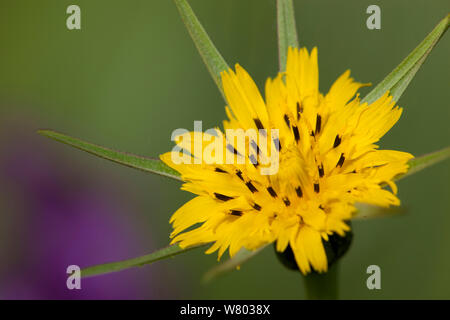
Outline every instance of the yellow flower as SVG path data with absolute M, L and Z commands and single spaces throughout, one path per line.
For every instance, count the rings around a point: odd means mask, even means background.
M 253 161 L 229 164 L 212 161 L 230 153 L 252 161 L 251 148 L 244 150 L 216 129 L 218 139 L 225 142 L 225 147 L 216 149 L 205 157 L 205 153 L 212 143 L 212 134 L 193 132 L 179 136 L 176 141 L 179 147 L 190 151 L 191 164 L 174 161 L 174 156 L 180 157 L 179 151 L 172 151 L 160 156 L 163 161 L 181 174 L 185 183 L 182 189 L 198 195 L 175 212 L 170 221 L 174 227 L 172 243 L 179 243 L 181 248 L 204 243 L 214 243 L 205 253 L 218 251 L 219 259 L 228 247 L 231 257 L 242 248 L 253 250 L 266 244 L 276 242 L 276 250 L 282 252 L 290 245 L 299 269 L 305 274 L 311 272 L 311 267 L 318 272 L 328 271 L 327 259 L 322 240 L 327 241 L 329 236 L 335 233 L 343 237 L 350 229 L 347 223 L 355 213 L 354 203 L 359 202 L 381 206 L 400 205 L 393 177 L 408 171 L 407 161 L 413 157 L 410 153 L 388 150 L 378 150 L 376 143 L 399 119 L 402 109 L 396 106 L 388 92 L 370 105 L 360 103 L 357 92 L 364 84 L 354 82 L 348 70 L 338 78 L 324 97 L 318 90 L 318 64 L 316 47 L 310 53 L 304 48 L 300 50 L 289 48 L 286 72 L 266 81 L 264 101 L 249 74 L 240 66 L 222 73 L 222 84 L 229 105 L 226 109 L 230 120 L 224 122 L 224 129 L 268 129 L 267 134 L 276 128 L 280 134 L 271 141 L 279 152 L 279 168 L 274 174 L 262 174 L 260 168 L 268 165 Z M 262 155 L 266 149 L 247 136 L 246 142 Z M 194 146 L 196 138 L 203 142 L 200 147 Z M 387 184 L 393 192 L 383 188 Z

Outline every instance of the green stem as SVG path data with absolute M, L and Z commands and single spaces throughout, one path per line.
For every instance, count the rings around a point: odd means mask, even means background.
M 331 267 L 328 272 L 323 274 L 313 273 L 303 277 L 305 285 L 307 297 L 310 300 L 338 300 L 338 282 L 339 266 L 337 262 L 336 264 Z

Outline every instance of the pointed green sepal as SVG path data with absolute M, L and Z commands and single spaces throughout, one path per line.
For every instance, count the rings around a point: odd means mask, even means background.
M 88 267 L 81 270 L 81 275 L 83 278 L 93 276 L 115 272 L 121 271 L 129 268 L 138 267 L 145 265 L 150 264 L 154 262 L 172 257 L 181 253 L 187 252 L 194 249 L 202 247 L 203 245 L 195 246 L 183 249 L 182 249 L 176 244 L 172 245 L 156 251 L 150 254 L 127 260 Z
M 114 150 L 83 141 L 79 139 L 65 135 L 61 133 L 50 130 L 39 130 L 38 133 L 42 135 L 92 154 L 105 159 L 112 161 L 116 163 L 147 172 L 164 176 L 177 180 L 182 181 L 179 173 L 168 166 L 158 159 L 154 159 Z
M 227 64 L 211 40 L 190 6 L 186 0 L 174 0 L 180 13 L 182 19 L 201 56 L 203 61 L 221 93 L 225 99 L 221 79 L 221 72 L 229 69 Z
M 447 159 L 450 158 L 450 147 L 447 147 L 440 150 L 427 154 L 412 159 L 408 162 L 409 166 L 408 171 L 404 174 L 398 176 L 395 180 L 399 180 L 409 176 L 418 172 L 428 167 Z
M 432 50 L 448 28 L 450 23 L 450 14 L 445 17 L 417 47 L 384 79 L 361 101 L 363 102 L 372 103 L 382 96 L 388 89 L 393 97 L 394 101 L 398 101 L 409 84 Z
M 286 68 L 288 47 L 298 48 L 299 47 L 294 11 L 293 0 L 277 0 L 277 17 L 278 39 L 279 58 L 279 62 L 280 72 L 285 72 Z

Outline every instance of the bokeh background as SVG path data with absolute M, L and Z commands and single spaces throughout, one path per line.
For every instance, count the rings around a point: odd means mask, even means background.
M 172 148 L 170 133 L 177 128 L 193 129 L 193 120 L 203 120 L 204 130 L 221 123 L 225 116 L 223 101 L 194 47 L 171 0 L 134 0 L 130 1 L 0 0 L 0 299 L 110 299 L 233 299 L 304 299 L 303 281 L 298 273 L 286 270 L 279 264 L 271 247 L 236 271 L 206 285 L 201 282 L 202 275 L 216 264 L 216 256 L 195 251 L 145 267 L 82 280 L 82 290 L 66 290 L 66 267 L 71 264 L 86 266 L 138 256 L 167 245 L 170 229 L 169 216 L 192 195 L 180 190 L 177 182 L 116 165 L 39 136 L 34 132 L 39 128 L 50 128 L 106 146 L 147 156 L 156 156 Z M 395 217 L 354 222 L 354 244 L 341 263 L 341 297 L 357 299 L 404 298 L 450 298 L 450 185 L 449 162 L 445 162 L 400 182 L 400 199 L 407 213 Z M 345 1 L 321 0 L 294 0 L 300 41 L 303 46 L 319 48 L 320 87 L 323 93 L 347 67 L 358 81 L 377 83 L 409 53 L 450 10 L 448 0 Z M 191 5 L 229 64 L 238 62 L 246 68 L 261 88 L 266 78 L 277 73 L 276 9 L 275 0 L 190 0 Z M 420 155 L 449 145 L 450 93 L 448 85 L 450 39 L 445 35 L 398 103 L 405 108 L 401 121 L 381 141 L 382 148 L 394 148 Z M 372 264 L 380 265 L 382 272 L 382 290 L 369 291 L 366 286 L 366 267 Z M 71 3 L 81 6 L 82 30 L 69 31 L 66 27 L 66 9 Z M 366 8 L 371 4 L 381 5 L 382 30 L 366 29 Z

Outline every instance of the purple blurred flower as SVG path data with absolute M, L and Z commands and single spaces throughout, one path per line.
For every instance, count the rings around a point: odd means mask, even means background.
M 129 270 L 116 274 L 107 275 L 94 278 L 82 279 L 82 290 L 68 290 L 66 286 L 66 267 L 73 264 L 83 267 L 95 264 L 119 260 L 146 252 L 150 246 L 147 239 L 147 248 L 142 248 L 139 244 L 139 228 L 127 222 L 127 215 L 131 206 L 103 185 L 93 185 L 94 177 L 85 175 L 72 162 L 62 165 L 58 156 L 51 151 L 48 142 L 35 135 L 31 127 L 15 124 L 6 131 L 11 140 L 3 134 L 3 139 L 6 143 L 0 143 L 0 179 L 6 187 L 6 195 L 15 208 L 10 216 L 12 228 L 0 246 L 6 246 L 9 253 L 6 264 L 0 271 L 0 298 L 5 299 L 124 299 L 153 298 L 155 293 L 151 288 L 160 286 L 152 283 L 156 277 L 150 277 L 150 272 L 158 272 L 157 268 L 146 268 L 142 270 Z M 115 185 L 116 190 L 125 186 Z

